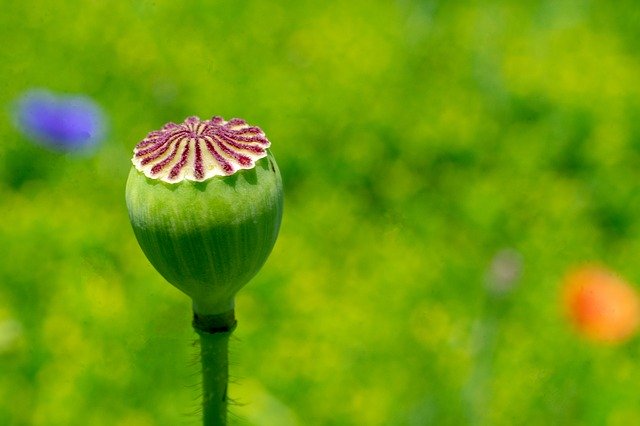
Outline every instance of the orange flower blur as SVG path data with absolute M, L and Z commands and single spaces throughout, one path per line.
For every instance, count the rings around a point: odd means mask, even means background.
M 564 302 L 567 313 L 579 332 L 591 340 L 602 342 L 617 343 L 626 340 L 636 332 L 640 323 L 640 301 L 637 293 L 633 287 L 612 272 L 600 267 L 588 266 L 576 270 L 568 274 L 564 281 Z

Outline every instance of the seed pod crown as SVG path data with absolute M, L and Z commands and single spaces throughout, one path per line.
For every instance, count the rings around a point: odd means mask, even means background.
M 135 147 L 132 161 L 135 167 L 147 177 L 174 184 L 182 180 L 203 181 L 215 176 L 229 176 L 241 169 L 252 169 L 256 161 L 266 156 L 270 143 L 260 128 L 248 125 L 244 120 L 236 118 L 226 121 L 222 117 L 216 116 L 209 120 L 201 120 L 193 115 L 180 124 L 168 123 L 160 130 L 151 132 Z

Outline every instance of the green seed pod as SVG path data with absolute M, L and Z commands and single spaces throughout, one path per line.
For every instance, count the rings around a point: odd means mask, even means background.
M 283 196 L 281 177 L 274 158 L 268 150 L 270 143 L 261 130 L 239 119 L 224 121 L 220 116 L 203 121 L 196 117 L 190 117 L 180 124 L 169 123 L 160 130 L 149 133 L 134 149 L 133 165 L 126 185 L 126 200 L 132 226 L 140 246 L 151 263 L 165 279 L 192 298 L 195 313 L 204 316 L 218 315 L 232 310 L 235 295 L 261 268 L 275 244 L 282 216 Z

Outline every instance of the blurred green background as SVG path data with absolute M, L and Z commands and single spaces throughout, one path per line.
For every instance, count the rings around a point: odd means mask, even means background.
M 640 424 L 640 340 L 604 347 L 582 340 L 565 321 L 559 302 L 560 283 L 568 267 L 590 260 L 606 264 L 633 282 L 640 282 L 640 52 L 640 9 L 635 1 L 352 1 L 68 1 L 4 0 L 0 18 L 0 234 L 0 425 L 198 425 L 199 375 L 189 301 L 156 273 L 142 254 L 131 231 L 124 202 L 124 187 L 133 146 L 150 131 L 190 115 L 241 117 L 265 130 L 281 169 L 286 191 L 286 209 L 280 237 L 265 268 L 239 295 L 236 308 L 239 323 L 231 349 L 235 425 L 385 425 Z M 34 87 L 92 96 L 109 116 L 109 135 L 95 155 L 62 155 L 32 144 L 11 125 L 11 104 L 22 92 Z M 500 299 L 486 294 L 486 272 L 494 255 L 506 246 L 518 251 L 524 263 L 518 286 Z

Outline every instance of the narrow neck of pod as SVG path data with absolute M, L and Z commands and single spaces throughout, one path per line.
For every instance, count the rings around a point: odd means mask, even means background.
M 208 300 L 204 297 L 196 297 L 192 296 L 192 307 L 194 314 L 194 321 L 196 317 L 220 317 L 220 319 L 224 321 L 224 317 L 230 313 L 233 314 L 235 303 L 235 297 L 231 297 L 230 299 L 214 300 Z
M 235 318 L 235 311 L 232 309 L 225 312 L 214 314 L 201 314 L 194 310 L 192 325 L 194 329 L 199 335 L 206 334 L 222 334 L 226 333 L 230 334 L 235 329 L 237 322 Z

